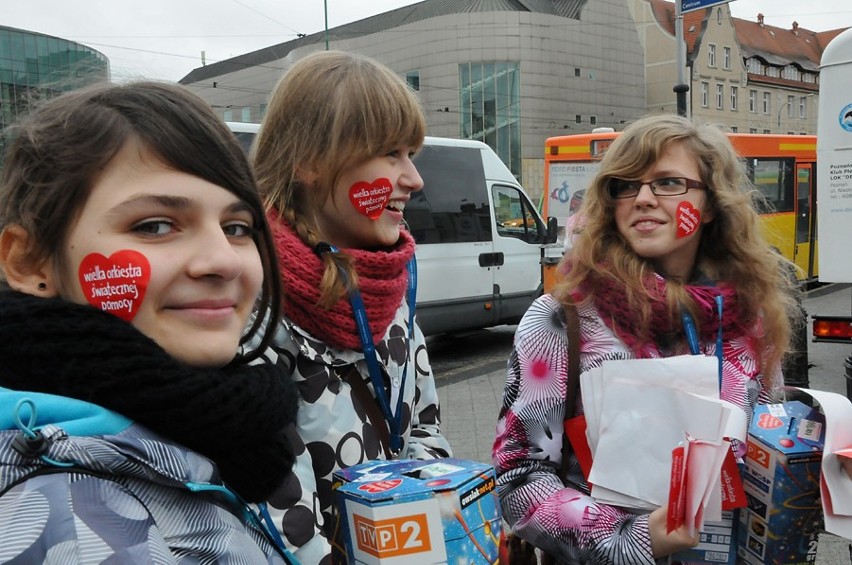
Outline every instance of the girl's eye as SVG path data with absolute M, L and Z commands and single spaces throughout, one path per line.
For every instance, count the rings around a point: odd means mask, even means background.
M 255 233 L 255 229 L 250 225 L 243 223 L 233 223 L 224 225 L 222 229 L 225 234 L 231 237 L 252 237 Z
M 172 222 L 165 220 L 148 220 L 135 225 L 132 229 L 132 231 L 146 235 L 165 235 L 174 230 L 174 226 Z

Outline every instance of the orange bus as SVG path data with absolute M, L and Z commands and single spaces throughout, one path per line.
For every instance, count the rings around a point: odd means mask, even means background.
M 805 282 L 815 280 L 818 272 L 818 262 L 816 240 L 816 136 L 806 135 L 744 134 L 730 133 L 729 137 L 735 149 L 744 161 L 750 180 L 763 195 L 768 206 L 761 211 L 765 238 L 786 257 L 799 267 L 798 277 Z M 602 155 L 619 133 L 609 129 L 588 134 L 579 134 L 547 138 L 545 148 L 545 193 L 542 215 L 556 217 L 562 232 L 569 216 L 573 214 L 581 203 L 585 189 L 597 172 Z

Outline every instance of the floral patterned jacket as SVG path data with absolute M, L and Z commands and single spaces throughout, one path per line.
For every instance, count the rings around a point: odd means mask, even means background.
M 282 486 L 269 501 L 269 510 L 286 543 L 302 564 L 331 563 L 330 548 L 337 525 L 332 479 L 332 472 L 366 461 L 385 458 L 377 436 L 364 409 L 353 395 L 350 385 L 341 379 L 354 365 L 371 394 L 375 394 L 362 352 L 330 348 L 286 319 L 279 327 L 274 346 L 286 370 L 291 371 L 300 395 L 295 449 L 297 457 L 291 482 Z M 384 373 L 386 389 L 391 391 L 391 406 L 395 406 L 399 394 L 403 395 L 402 437 L 404 441 L 400 459 L 431 459 L 451 456 L 450 446 L 441 433 L 438 396 L 426 349 L 425 338 L 416 323 L 413 335 L 408 336 L 409 306 L 405 298 L 376 350 Z
M 647 516 L 616 507 L 597 504 L 589 495 L 589 490 L 573 452 L 569 453 L 568 485 L 564 484 L 558 475 L 561 460 L 568 349 L 565 316 L 561 306 L 551 295 L 544 295 L 533 303 L 518 326 L 513 350 L 508 365 L 508 374 L 493 452 L 493 463 L 497 469 L 499 493 L 504 517 L 518 535 L 567 563 L 594 563 L 600 565 L 636 565 L 653 563 Z M 743 408 L 749 417 L 759 397 L 766 399 L 750 339 L 723 340 L 723 398 Z M 580 372 L 602 365 L 605 360 L 635 358 L 631 352 L 605 324 L 592 305 L 578 307 L 581 339 Z M 656 351 L 654 356 L 665 357 L 689 353 L 679 349 L 671 351 Z M 716 344 L 701 343 L 704 355 L 714 355 Z M 576 413 L 582 413 L 582 403 L 579 399 Z

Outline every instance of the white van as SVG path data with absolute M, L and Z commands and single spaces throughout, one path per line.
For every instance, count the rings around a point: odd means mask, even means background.
M 551 218 L 545 223 L 512 173 L 488 145 L 477 141 L 427 137 L 414 162 L 424 181 L 424 189 L 413 194 L 404 211 L 404 217 L 417 243 L 417 321 L 425 335 L 487 327 L 518 322 L 531 303 L 543 292 L 541 262 L 544 246 L 556 242 L 556 218 Z M 258 124 L 228 122 L 247 152 L 259 128 Z
M 417 243 L 417 320 L 425 335 L 518 322 L 533 300 L 542 293 L 541 259 L 544 246 L 556 241 L 556 219 L 545 223 L 512 173 L 488 145 L 477 141 L 427 137 L 424 146 L 414 162 L 424 181 L 424 189 L 414 193 L 403 214 Z

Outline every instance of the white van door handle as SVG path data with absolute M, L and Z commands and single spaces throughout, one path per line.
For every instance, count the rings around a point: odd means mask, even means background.
M 494 253 L 483 253 L 479 255 L 479 264 L 481 267 L 485 267 L 502 266 L 504 263 L 504 254 L 501 252 Z

